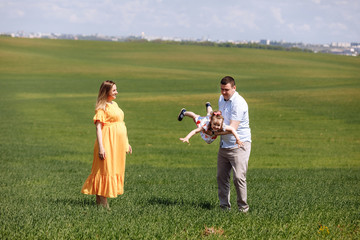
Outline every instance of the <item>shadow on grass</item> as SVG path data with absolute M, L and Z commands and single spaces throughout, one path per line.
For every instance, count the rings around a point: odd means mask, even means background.
M 148 202 L 151 205 L 157 205 L 172 206 L 176 205 L 181 206 L 189 206 L 189 205 L 193 207 L 198 208 L 206 209 L 210 210 L 215 208 L 210 202 L 206 201 L 202 201 L 198 202 L 181 200 L 177 199 L 172 199 L 164 197 L 165 198 L 157 197 L 153 197 L 149 199 Z
M 61 198 L 52 200 L 55 204 L 62 205 L 70 205 L 87 206 L 96 206 L 95 199 L 90 199 L 86 198 L 82 199 L 74 199 L 64 198 L 60 199 Z

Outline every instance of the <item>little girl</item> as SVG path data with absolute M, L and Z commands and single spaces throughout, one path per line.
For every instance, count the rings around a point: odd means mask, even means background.
M 180 138 L 181 141 L 189 143 L 189 139 L 194 135 L 200 132 L 200 134 L 204 141 L 209 144 L 213 142 L 217 137 L 219 135 L 233 134 L 239 147 L 243 147 L 243 143 L 241 142 L 239 137 L 236 131 L 233 127 L 225 125 L 223 116 L 221 115 L 221 111 L 212 111 L 212 107 L 208 101 L 206 104 L 207 115 L 203 117 L 192 112 L 188 111 L 184 108 L 182 108 L 178 116 L 178 121 L 182 121 L 182 119 L 186 116 L 193 118 L 194 121 L 197 126 L 197 128 L 193 130 L 184 138 Z

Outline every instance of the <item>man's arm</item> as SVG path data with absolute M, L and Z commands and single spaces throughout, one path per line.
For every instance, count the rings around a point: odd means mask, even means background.
M 231 120 L 230 121 L 230 126 L 234 128 L 236 131 L 238 129 L 240 122 L 241 121 Z
M 236 139 L 236 143 L 237 143 L 240 149 L 240 147 L 244 147 L 244 146 L 243 142 L 241 142 L 239 137 L 235 129 L 235 128 L 232 127 L 230 123 L 230 126 L 228 126 L 224 129 L 226 130 L 227 130 L 227 131 L 232 133 Z M 240 122 L 239 121 L 235 121 L 237 122 L 237 126 L 238 126 Z
M 215 135 L 220 135 L 233 134 L 236 140 L 237 145 L 238 143 L 239 148 L 244 146 L 243 141 L 242 143 L 236 131 L 233 127 L 229 126 L 226 126 L 224 130 L 226 131 L 217 132 Z

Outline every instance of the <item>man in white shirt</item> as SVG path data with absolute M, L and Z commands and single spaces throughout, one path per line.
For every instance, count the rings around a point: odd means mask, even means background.
M 251 133 L 249 125 L 249 121 L 248 106 L 244 98 L 240 96 L 236 90 L 235 81 L 232 77 L 227 76 L 222 79 L 220 84 L 221 88 L 221 95 L 219 99 L 219 109 L 224 117 L 224 123 L 233 127 L 237 132 L 244 146 L 240 148 L 236 143 L 235 137 L 231 134 L 221 136 L 219 152 L 218 153 L 217 174 L 218 190 L 218 194 L 221 208 L 226 209 L 230 209 L 230 179 L 231 171 L 233 171 L 233 179 L 237 194 L 237 202 L 239 211 L 246 212 L 249 210 L 249 206 L 247 202 L 247 191 L 246 176 L 251 148 Z

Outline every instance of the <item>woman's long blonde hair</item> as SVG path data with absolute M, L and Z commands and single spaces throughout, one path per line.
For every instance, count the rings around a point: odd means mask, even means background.
M 109 94 L 113 86 L 114 84 L 115 86 L 115 82 L 111 81 L 112 80 L 109 80 L 105 81 L 101 84 L 98 95 L 96 103 L 95 110 L 101 109 L 105 110 L 105 109 Z

